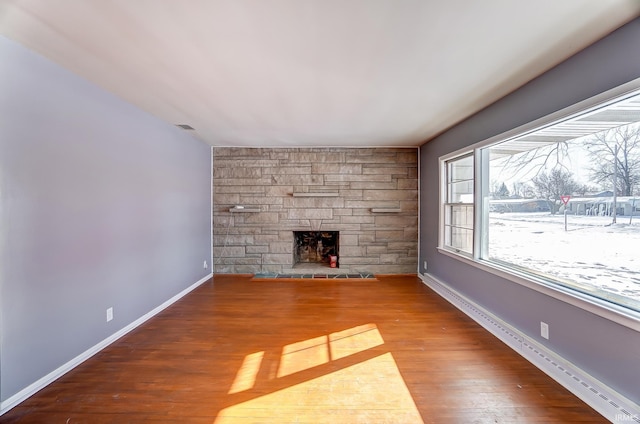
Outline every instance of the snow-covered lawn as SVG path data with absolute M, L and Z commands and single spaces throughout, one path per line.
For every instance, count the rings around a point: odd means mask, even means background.
M 489 252 L 492 259 L 498 259 L 549 275 L 574 282 L 588 291 L 596 290 L 602 296 L 640 310 L 640 216 L 635 217 L 629 226 L 629 216 L 617 217 L 617 223 L 612 225 L 612 217 L 567 215 L 568 229 L 564 230 L 564 215 L 560 214 L 554 216 L 547 213 L 491 213 L 490 217 L 489 238 Z

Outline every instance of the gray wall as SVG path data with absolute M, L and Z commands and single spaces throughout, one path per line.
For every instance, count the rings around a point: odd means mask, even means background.
M 439 200 L 438 185 L 438 157 L 521 125 L 640 77 L 640 20 L 635 20 L 516 91 L 421 147 L 421 264 L 427 259 L 430 273 L 447 283 L 503 319 L 556 352 L 637 403 L 640 403 L 639 381 L 640 377 L 640 336 L 637 332 L 562 302 L 477 269 L 437 252 Z M 539 321 L 549 322 L 552 336 L 549 341 L 539 338 Z
M 0 399 L 5 400 L 132 322 L 207 275 L 202 263 L 211 259 L 210 168 L 210 147 L 194 139 L 175 127 L 160 121 L 4 37 L 0 37 L 0 344 Z M 107 324 L 105 315 L 107 307 L 114 307 L 115 319 Z

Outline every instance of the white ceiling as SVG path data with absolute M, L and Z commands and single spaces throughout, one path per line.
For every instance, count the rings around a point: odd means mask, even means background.
M 640 0 L 445 0 L 49 0 L 0 0 L 0 32 L 169 123 L 193 125 L 195 136 L 214 146 L 324 147 L 335 146 L 416 146 L 507 94 L 640 14 Z

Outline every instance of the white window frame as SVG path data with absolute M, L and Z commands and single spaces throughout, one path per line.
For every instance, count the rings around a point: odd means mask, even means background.
M 476 210 L 475 203 L 475 174 L 476 164 L 473 152 L 468 152 L 464 154 L 451 157 L 443 161 L 441 167 L 444 187 L 441 191 L 442 195 L 441 206 L 442 225 L 441 228 L 441 245 L 445 248 L 462 255 L 469 256 L 473 254 L 475 242 Z M 452 162 L 465 159 L 466 158 L 471 158 L 473 162 L 473 176 L 469 181 L 474 184 L 473 200 L 471 203 L 457 202 L 451 202 L 450 195 L 450 183 L 449 168 L 448 164 Z M 449 224 L 447 224 L 447 211 L 455 206 L 472 207 L 474 216 L 473 223 L 471 228 L 472 234 L 471 252 L 468 252 L 458 247 L 446 244 L 447 236 L 451 231 L 454 226 L 452 222 L 453 218 L 449 216 Z M 450 234 L 449 238 L 454 238 Z
M 587 112 L 592 109 L 616 102 L 622 98 L 640 92 L 640 78 L 623 85 L 516 128 L 440 157 L 439 159 L 440 175 L 439 244 L 437 248 L 440 253 L 505 279 L 537 291 L 640 332 L 640 312 L 610 302 L 572 289 L 553 282 L 496 262 L 480 259 L 487 256 L 485 250 L 487 246 L 486 240 L 488 228 L 488 204 L 484 204 L 488 188 L 488 155 L 482 153 L 484 148 L 525 134 Z M 447 186 L 446 163 L 450 161 L 470 154 L 474 155 L 474 214 L 474 242 L 472 255 L 457 251 L 445 245 L 445 203 L 447 199 Z

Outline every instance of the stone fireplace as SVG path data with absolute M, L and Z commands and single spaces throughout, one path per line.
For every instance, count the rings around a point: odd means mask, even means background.
M 355 273 L 388 274 L 416 273 L 418 259 L 418 151 L 414 148 L 239 148 L 215 147 L 213 153 L 213 273 L 297 273 L 303 270 L 316 270 L 320 273 L 350 274 Z M 328 256 L 338 255 L 339 268 L 330 268 Z M 301 237 L 294 242 L 296 233 Z
M 336 259 L 339 257 L 339 231 L 294 231 L 293 264 L 294 267 L 303 266 L 310 264 L 317 264 L 331 267 L 331 257 L 334 256 L 336 260 L 336 268 L 340 266 Z

